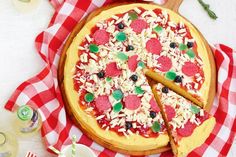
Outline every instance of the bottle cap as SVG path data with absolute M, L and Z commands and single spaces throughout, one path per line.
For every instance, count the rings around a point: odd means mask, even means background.
M 20 109 L 17 110 L 17 114 L 18 118 L 22 120 L 22 121 L 26 121 L 31 119 L 33 115 L 33 109 L 30 107 L 26 105 L 24 105 L 18 108 Z

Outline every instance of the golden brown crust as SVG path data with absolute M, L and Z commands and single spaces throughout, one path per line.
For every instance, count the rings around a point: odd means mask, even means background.
M 178 145 L 174 144 L 174 141 L 172 141 L 173 145 L 170 146 L 172 146 L 172 150 L 176 157 L 183 157 L 185 156 L 193 150 L 198 147 L 202 145 L 206 140 L 209 136 L 210 134 L 213 130 L 215 126 L 216 122 L 214 117 L 209 117 L 208 119 L 204 121 L 201 125 L 195 128 L 191 136 L 185 137 L 184 137 L 179 141 Z

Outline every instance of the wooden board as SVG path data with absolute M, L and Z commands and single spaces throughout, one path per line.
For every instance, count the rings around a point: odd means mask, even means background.
M 64 74 L 64 68 L 66 57 L 66 53 L 74 38 L 79 32 L 82 28 L 86 22 L 87 22 L 102 11 L 109 9 L 116 6 L 124 4 L 129 4 L 126 2 L 121 2 L 121 4 L 119 0 L 119 3 L 115 3 L 108 6 L 103 7 L 99 8 L 91 13 L 85 18 L 77 24 L 66 41 L 62 51 L 61 56 L 58 67 L 58 78 L 59 84 L 65 105 L 67 113 L 74 122 L 87 136 L 101 145 L 111 150 L 127 154 L 136 155 L 146 155 L 164 152 L 165 151 L 170 150 L 170 146 L 168 146 L 156 149 L 145 151 L 132 151 L 132 152 L 115 146 L 102 140 L 84 127 L 80 125 L 76 116 L 74 116 L 73 112 L 70 107 L 70 104 L 68 104 L 63 84 Z M 207 104 L 205 108 L 208 112 L 211 108 L 215 93 L 216 81 L 216 77 L 215 66 L 214 57 L 210 48 L 207 42 L 200 32 L 198 31 L 207 49 L 207 52 L 209 57 L 211 61 L 212 75 L 213 76 L 211 82 L 211 90 L 214 92 L 209 92 L 209 98 Z M 170 9 L 174 11 L 178 14 L 178 9 L 183 0 L 170 0 L 165 4 L 163 6 Z M 129 3 L 131 3 L 130 0 Z M 136 1 L 131 1 L 134 2 Z

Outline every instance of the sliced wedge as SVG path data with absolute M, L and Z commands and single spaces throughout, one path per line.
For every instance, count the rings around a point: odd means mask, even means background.
M 144 70 L 145 75 L 152 79 L 153 80 L 164 85 L 175 92 L 181 95 L 187 99 L 193 102 L 200 107 L 204 107 L 205 105 L 204 103 L 199 100 L 200 99 L 195 97 L 197 96 L 193 96 L 195 95 L 189 93 L 185 90 L 173 82 L 165 78 L 161 75 L 160 74 L 148 69 L 144 69 L 143 72 Z
M 158 84 L 152 86 L 152 90 L 157 103 L 160 109 L 164 120 L 167 127 L 171 145 L 174 155 L 178 157 L 186 156 L 189 153 L 196 148 L 202 145 L 209 136 L 213 129 L 215 125 L 215 118 L 205 111 L 199 107 L 195 105 L 190 101 L 187 100 L 183 97 L 177 94 L 162 84 L 158 83 Z

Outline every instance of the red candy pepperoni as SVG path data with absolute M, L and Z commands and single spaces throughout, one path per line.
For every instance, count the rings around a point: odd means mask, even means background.
M 139 107 L 141 104 L 141 99 L 136 95 L 129 95 L 127 96 L 126 96 L 124 100 L 125 106 L 126 108 L 130 110 L 134 110 L 138 108 L 139 108 Z
M 157 104 L 154 98 L 152 98 L 149 103 L 150 103 L 151 107 L 152 110 L 156 112 L 159 112 L 160 110 L 160 109 Z
M 175 109 L 169 105 L 165 105 L 165 111 L 167 116 L 167 120 L 169 121 L 173 120 L 171 119 L 174 118 L 176 114 Z
M 184 125 L 184 128 L 181 128 L 177 129 L 178 136 L 179 135 L 183 137 L 187 137 L 191 135 L 192 135 L 193 132 L 196 126 L 196 125 L 192 123 L 189 121 Z
M 160 67 L 157 69 L 163 72 L 166 72 L 170 70 L 172 66 L 172 62 L 170 58 L 165 56 L 162 56 L 157 59 L 158 63 L 159 65 L 160 63 Z
M 146 44 L 146 48 L 148 52 L 159 55 L 162 49 L 162 46 L 159 40 L 155 38 L 152 38 L 148 40 Z
M 130 26 L 133 30 L 133 31 L 137 33 L 141 33 L 144 28 L 145 30 L 148 26 L 148 25 L 144 20 L 140 19 L 137 19 L 133 21 L 132 22 Z
M 199 72 L 199 67 L 195 64 L 191 62 L 185 62 L 182 68 L 182 72 L 186 75 L 190 77 L 190 76 L 194 76 L 195 74 Z
M 128 61 L 128 65 L 129 69 L 133 72 L 136 70 L 138 61 L 137 62 L 138 55 L 134 55 L 134 56 L 129 57 Z
M 101 112 L 105 111 L 111 108 L 112 105 L 111 104 L 109 100 L 109 97 L 105 95 L 101 96 L 98 96 L 95 100 L 95 104 L 97 109 Z
M 109 42 L 109 33 L 107 32 L 105 31 L 107 30 L 101 29 L 98 30 L 97 29 L 93 35 L 93 39 L 94 38 L 96 44 L 101 45 L 103 45 Z
M 106 67 L 105 72 L 106 76 L 110 77 L 114 77 L 118 76 L 123 72 L 121 70 L 117 68 L 117 66 L 116 62 L 112 62 L 106 65 Z

